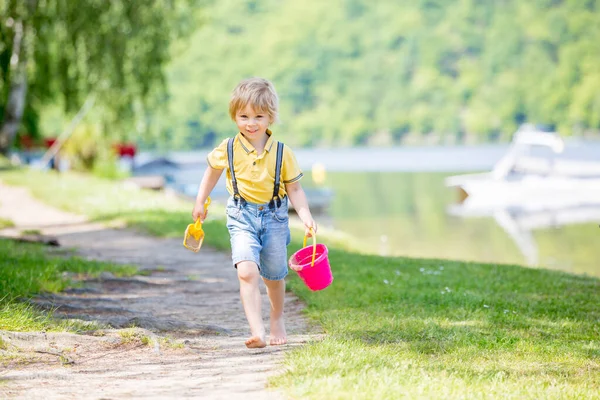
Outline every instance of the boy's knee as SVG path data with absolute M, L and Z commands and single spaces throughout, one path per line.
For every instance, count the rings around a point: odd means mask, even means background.
M 249 261 L 243 261 L 237 264 L 237 271 L 239 280 L 247 281 L 258 280 L 259 276 L 259 272 L 257 264 L 253 262 Z

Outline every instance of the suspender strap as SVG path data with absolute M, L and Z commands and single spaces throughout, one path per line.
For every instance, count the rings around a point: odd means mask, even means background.
M 277 149 L 276 160 L 275 175 L 274 190 L 272 198 L 269 204 L 270 209 L 275 207 L 275 201 L 278 209 L 281 205 L 281 198 L 279 197 L 280 181 L 284 146 L 282 142 L 277 142 Z
M 234 169 L 233 154 L 234 154 L 233 150 L 233 146 L 235 138 L 231 138 L 228 140 L 227 151 L 229 168 L 231 176 L 232 182 L 232 186 L 234 194 L 233 195 L 236 205 L 239 199 L 244 205 L 245 200 L 240 196 L 237 185 L 237 180 L 235 176 Z
M 275 176 L 273 196 L 269 203 L 269 208 L 274 208 L 276 203 L 279 208 L 281 205 L 281 199 L 279 195 L 283 157 L 284 146 L 282 142 L 277 142 L 276 164 L 275 169 Z M 235 138 L 229 138 L 227 146 L 227 152 L 229 168 L 232 180 L 233 196 L 236 203 L 240 201 L 243 205 L 246 201 L 239 193 L 237 185 L 237 181 L 234 170 L 233 153 L 234 155 L 233 146 Z

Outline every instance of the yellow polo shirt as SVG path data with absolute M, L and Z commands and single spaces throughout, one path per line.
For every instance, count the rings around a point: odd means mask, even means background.
M 264 151 L 259 155 L 247 139 L 240 132 L 236 135 L 233 145 L 234 170 L 237 181 L 238 192 L 248 202 L 260 204 L 269 202 L 273 196 L 277 147 L 276 142 L 272 137 L 271 131 L 267 130 L 269 137 L 265 145 Z M 285 185 L 300 180 L 303 176 L 292 150 L 284 144 L 283 158 L 280 181 L 279 197 L 286 196 Z M 207 157 L 208 165 L 215 169 L 227 169 L 227 175 L 226 186 L 229 193 L 233 196 L 233 190 L 227 155 L 227 149 L 228 139 L 224 139 Z

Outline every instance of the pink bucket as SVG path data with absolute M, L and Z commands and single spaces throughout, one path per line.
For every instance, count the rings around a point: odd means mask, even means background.
M 328 258 L 328 248 L 323 244 L 317 244 L 315 235 L 313 234 L 313 246 L 306 246 L 307 237 L 304 238 L 304 247 L 296 252 L 290 257 L 289 262 L 290 268 L 294 269 L 310 290 L 315 291 L 324 289 L 332 283 L 333 278 Z

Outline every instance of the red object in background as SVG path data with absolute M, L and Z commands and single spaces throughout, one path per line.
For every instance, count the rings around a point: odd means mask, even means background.
M 135 144 L 127 143 L 119 143 L 114 146 L 115 150 L 120 157 L 129 156 L 133 158 L 136 154 L 137 148 Z
M 28 135 L 24 135 L 20 137 L 20 145 L 22 149 L 29 150 L 33 148 L 35 144 L 35 140 L 30 136 Z
M 57 138 L 53 137 L 49 137 L 51 138 L 44 138 L 44 143 L 47 148 L 49 148 L 56 142 Z

